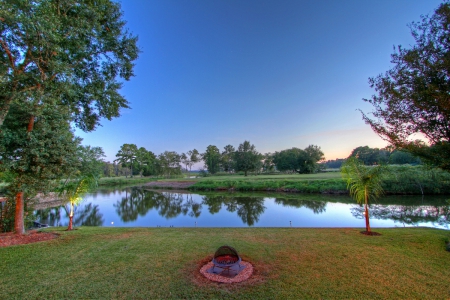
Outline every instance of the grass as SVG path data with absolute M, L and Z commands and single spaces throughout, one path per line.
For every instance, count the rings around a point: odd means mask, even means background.
M 99 186 L 111 186 L 124 185 L 128 185 L 140 183 L 144 183 L 157 180 L 153 177 L 142 177 L 138 176 L 130 177 L 126 178 L 125 176 L 121 176 L 117 177 L 101 177 L 98 183 Z
M 445 251 L 445 240 L 449 238 L 449 231 L 421 228 L 375 229 L 383 235 L 375 237 L 366 236 L 359 233 L 359 229 L 237 228 L 96 228 L 82 227 L 72 232 L 57 228 L 50 229 L 60 234 L 60 238 L 51 241 L 5 248 L 0 248 L 0 299 L 66 298 L 175 299 L 204 299 L 215 298 L 244 299 L 294 299 L 323 298 L 382 299 L 415 298 L 448 299 L 450 295 L 450 252 Z M 225 244 L 235 247 L 244 259 L 252 263 L 256 270 L 254 276 L 247 282 L 232 285 L 209 283 L 197 272 L 202 263 L 210 259 L 216 249 Z
M 162 179 L 159 180 L 163 181 L 198 181 L 198 182 L 211 180 L 214 181 L 233 181 L 237 180 L 244 181 L 253 181 L 276 180 L 276 181 L 283 180 L 313 180 L 336 179 L 341 179 L 342 177 L 339 172 L 324 172 L 326 173 L 304 174 L 283 174 L 267 175 L 263 174 L 255 176 L 256 175 L 249 175 L 247 176 L 234 174 L 218 176 L 213 176 L 193 178 Z

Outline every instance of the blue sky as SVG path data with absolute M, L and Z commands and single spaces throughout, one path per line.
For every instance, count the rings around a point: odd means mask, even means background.
M 441 1 L 427 0 L 384 0 L 298 1 L 168 0 L 127 0 L 121 2 L 128 30 L 139 37 L 138 44 L 142 51 L 135 67 L 136 77 L 125 83 L 121 92 L 130 103 L 131 109 L 122 111 L 122 116 L 111 121 L 103 120 L 101 126 L 91 133 L 76 132 L 86 145 L 103 147 L 108 161 L 114 160 L 117 152 L 123 143 L 132 143 L 158 154 L 167 150 L 181 153 L 195 148 L 203 153 L 208 145 L 215 145 L 221 150 L 230 143 L 236 147 L 245 140 L 249 140 L 261 154 L 295 147 L 304 148 L 311 144 L 320 146 L 328 159 L 347 157 L 354 148 L 361 146 L 382 147 L 386 145 L 363 121 L 357 108 L 369 113 L 372 108 L 361 99 L 368 98 L 374 93 L 368 83 L 368 78 L 384 73 L 391 67 L 390 57 L 396 44 L 407 48 L 414 43 L 407 25 L 420 19 L 422 14 L 432 14 Z

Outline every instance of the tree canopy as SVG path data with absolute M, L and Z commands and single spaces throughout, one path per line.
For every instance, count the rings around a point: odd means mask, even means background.
M 213 145 L 209 145 L 206 150 L 205 153 L 202 154 L 202 158 L 207 168 L 209 173 L 213 174 L 217 173 L 220 169 L 220 161 L 221 157 L 219 149 L 215 146 Z
M 413 22 L 410 26 L 415 45 L 408 49 L 398 46 L 396 52 L 390 56 L 394 66 L 384 74 L 369 79 L 370 86 L 375 89 L 376 94 L 372 98 L 363 100 L 373 105 L 374 110 L 371 114 L 373 118 L 363 113 L 363 118 L 377 134 L 388 141 L 397 148 L 409 150 L 414 154 L 446 170 L 450 170 L 450 75 L 449 71 L 450 65 L 450 6 L 449 2 L 444 2 L 437 8 L 432 16 L 423 16 L 420 22 Z M 431 147 L 422 142 L 414 141 L 418 135 L 424 137 Z
M 318 162 L 324 159 L 324 155 L 319 146 L 311 145 L 303 150 L 298 148 L 293 148 L 280 151 L 273 154 L 273 162 L 279 171 L 289 171 L 302 174 L 305 173 L 313 173 L 317 171 L 319 167 Z
M 21 1 L 5 0 L 0 2 L 0 76 L 0 128 L 13 103 L 23 104 L 27 102 L 33 103 L 33 110 L 29 113 L 34 116 L 39 115 L 39 109 L 50 95 L 53 99 L 57 95 L 59 104 L 68 107 L 74 123 L 80 128 L 86 131 L 93 130 L 103 116 L 108 119 L 119 116 L 120 108 L 128 108 L 128 103 L 118 92 L 121 87 L 120 78 L 127 80 L 133 75 L 133 62 L 138 56 L 137 37 L 131 35 L 125 30 L 119 3 L 108 0 L 85 1 L 71 0 L 60 1 L 52 0 L 27 0 Z
M 243 143 L 239 145 L 238 149 L 234 153 L 235 167 L 236 171 L 243 171 L 246 177 L 249 171 L 255 171 L 261 168 L 262 164 L 261 160 L 263 159 L 262 155 L 258 152 L 256 150 L 255 146 L 248 141 L 244 141 Z

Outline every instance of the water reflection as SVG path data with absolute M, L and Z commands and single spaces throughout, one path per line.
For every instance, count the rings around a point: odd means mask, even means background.
M 117 213 L 123 222 L 135 221 L 140 216 L 145 216 L 149 211 L 153 209 L 157 211 L 159 215 L 167 219 L 175 218 L 181 215 L 197 218 L 201 216 L 203 206 L 207 206 L 209 214 L 217 214 L 223 207 L 229 212 L 236 212 L 245 224 L 251 226 L 259 221 L 259 217 L 265 210 L 263 197 L 235 197 L 231 195 L 202 196 L 200 202 L 193 199 L 192 194 L 176 192 L 162 192 L 150 191 L 136 188 L 136 189 L 127 190 L 124 197 L 114 205 Z
M 95 205 L 92 203 L 88 203 L 86 204 L 82 204 L 75 207 L 74 213 L 73 226 L 103 226 L 104 222 L 103 216 L 100 212 L 99 205 Z M 68 226 L 69 208 L 67 204 L 62 206 L 43 209 L 38 210 L 34 213 L 37 220 L 41 223 L 46 224 L 50 226 Z M 62 212 L 64 215 L 63 217 Z
M 363 210 L 348 197 L 338 196 L 290 194 L 238 193 L 223 193 L 213 192 L 198 194 L 192 194 L 187 192 L 150 190 L 135 187 L 118 190 L 101 190 L 88 196 L 82 204 L 76 207 L 74 222 L 75 226 L 104 226 L 106 218 L 106 225 L 121 226 L 193 226 L 194 222 L 208 227 L 259 226 L 272 227 L 289 226 L 288 220 L 292 220 L 294 226 L 307 227 L 360 227 L 364 225 L 358 220 L 363 218 Z M 450 220 L 450 205 L 442 198 L 430 197 L 425 199 L 416 197 L 388 197 L 370 207 L 371 220 L 378 220 L 378 226 L 391 227 L 399 223 L 409 226 L 429 226 L 448 228 Z M 35 211 L 36 219 L 41 223 L 53 226 L 64 226 L 68 224 L 68 209 L 65 205 L 55 208 L 49 208 Z
M 429 223 L 434 224 L 448 228 L 450 221 L 450 205 L 436 206 L 427 205 L 423 206 L 412 205 L 408 206 L 404 205 L 371 205 L 369 213 L 371 218 L 383 220 L 391 220 L 406 225 L 412 225 L 417 226 L 424 223 Z M 355 218 L 362 219 L 364 218 L 364 209 L 360 206 L 351 207 L 352 214 Z
M 326 208 L 327 202 L 319 201 L 304 200 L 298 199 L 275 198 L 275 203 L 288 207 L 292 207 L 299 208 L 304 207 L 310 209 L 315 213 L 313 214 L 320 214 L 326 212 Z

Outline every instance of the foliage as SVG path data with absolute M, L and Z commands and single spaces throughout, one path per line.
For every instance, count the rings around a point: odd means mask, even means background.
M 164 175 L 165 176 L 169 176 L 177 175 L 181 174 L 181 164 L 180 166 L 181 159 L 180 155 L 177 152 L 173 151 L 165 151 L 165 152 L 159 155 L 158 158 L 158 162 L 160 165 L 160 171 L 159 173 Z
M 336 159 L 334 160 L 328 160 L 322 163 L 321 163 L 324 167 L 325 168 L 330 168 L 332 169 L 337 168 L 341 168 L 342 165 L 345 161 L 345 159 Z
M 373 200 L 379 198 L 383 193 L 382 183 L 385 166 L 368 167 L 356 158 L 350 157 L 346 161 L 341 170 L 343 176 L 347 182 L 347 187 L 350 192 L 350 196 L 354 198 L 359 204 L 364 204 L 365 211 L 366 229 L 367 232 L 371 232 L 369 221 L 369 209 L 368 211 L 369 200 Z
M 395 150 L 390 154 L 389 159 L 389 164 L 395 164 L 400 165 L 409 164 L 414 165 L 421 164 L 421 160 L 420 159 L 409 152 L 402 150 Z
M 116 155 L 117 159 L 114 161 L 121 164 L 125 167 L 130 167 L 131 171 L 130 176 L 133 177 L 133 168 L 132 170 L 133 163 L 136 158 L 137 153 L 138 149 L 136 145 L 134 144 L 123 144 L 120 149 Z
M 221 154 L 221 164 L 223 171 L 230 173 L 231 172 L 235 169 L 234 153 L 236 150 L 233 146 L 229 144 L 224 147 L 224 150 Z
M 220 161 L 221 157 L 219 149 L 215 146 L 213 145 L 209 145 L 204 153 L 201 155 L 206 167 L 207 168 L 209 173 L 214 174 L 220 170 Z
M 374 165 L 383 163 L 387 163 L 389 161 L 390 153 L 390 152 L 384 149 L 375 148 L 371 148 L 367 146 L 361 146 L 352 150 L 352 151 L 349 157 L 353 157 L 356 158 L 361 161 L 366 165 Z
M 84 146 L 80 145 L 77 150 L 77 156 L 80 161 L 80 165 L 78 169 L 81 174 L 93 174 L 96 176 L 100 176 L 103 172 L 103 168 L 104 162 L 102 159 L 105 155 L 103 149 L 99 147 Z
M 46 192 L 53 189 L 55 181 L 75 171 L 80 165 L 77 154 L 78 147 L 80 140 L 75 138 L 70 128 L 65 108 L 46 105 L 42 107 L 42 114 L 33 123 L 33 130 L 28 132 L 27 127 L 30 119 L 29 106 L 12 104 L 9 113 L 4 122 L 0 134 L 0 154 L 1 160 L 0 169 L 7 172 L 11 178 L 8 187 L 8 196 L 11 201 L 15 201 L 16 212 L 15 217 L 15 232 L 23 233 L 23 209 L 27 210 L 28 201 L 38 191 Z
M 372 128 L 379 135 L 388 141 L 397 148 L 408 150 L 425 161 L 450 171 L 450 107 L 448 97 L 450 90 L 450 75 L 448 71 L 450 63 L 450 3 L 445 2 L 440 4 L 432 16 L 423 16 L 421 22 L 410 24 L 411 32 L 416 44 L 409 49 L 398 46 L 397 51 L 391 55 L 391 62 L 395 65 L 384 74 L 369 79 L 371 87 L 375 89 L 376 94 L 369 99 L 363 99 L 374 106 L 373 119 L 363 113 L 363 118 Z M 418 135 L 426 138 L 431 147 L 421 142 L 410 140 Z
M 258 171 L 262 166 L 261 162 L 262 158 L 261 153 L 257 152 L 255 146 L 248 141 L 244 141 L 243 143 L 239 145 L 238 149 L 234 152 L 235 170 L 238 171 L 243 171 L 246 177 L 249 171 Z
M 290 149 L 280 151 L 273 154 L 273 162 L 278 170 L 283 172 L 288 171 L 301 174 L 307 174 L 316 172 L 319 168 L 318 162 L 324 159 L 323 155 L 324 155 L 319 146 L 311 145 L 303 150 L 295 147 Z
M 107 0 L 93 1 L 81 1 L 74 0 L 58 1 L 46 0 L 32 1 L 28 0 L 22 1 L 6 0 L 0 2 L 0 42 L 2 50 L 0 56 L 0 125 L 1 127 L 13 103 L 21 105 L 31 102 L 37 107 L 48 103 L 48 95 L 57 96 L 58 104 L 69 108 L 75 124 L 85 131 L 92 131 L 102 117 L 109 119 L 119 116 L 119 109 L 128 107 L 128 103 L 118 92 L 122 86 L 117 80 L 121 78 L 128 81 L 133 75 L 133 62 L 138 56 L 137 39 L 125 30 L 119 3 Z
M 82 197 L 89 192 L 93 188 L 97 187 L 97 178 L 95 174 L 84 174 L 86 175 L 81 175 L 75 179 L 67 180 L 64 184 L 57 188 L 57 190 L 60 196 L 66 198 L 70 205 L 69 220 L 69 225 L 67 230 L 72 230 L 73 226 L 74 206 L 78 204 L 82 201 Z

